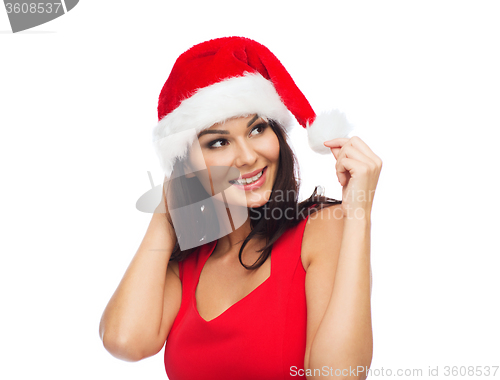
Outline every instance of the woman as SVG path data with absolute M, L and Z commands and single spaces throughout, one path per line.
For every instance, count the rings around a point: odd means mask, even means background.
M 159 122 L 154 131 L 154 145 L 166 176 L 162 201 L 152 219 L 143 241 L 102 316 L 99 333 L 106 349 L 120 359 L 134 361 L 157 354 L 165 344 L 165 366 L 169 379 L 253 379 L 365 377 L 372 358 L 370 251 L 370 217 L 374 193 L 382 165 L 380 158 L 358 137 L 345 138 L 351 129 L 343 116 L 336 112 L 317 116 L 278 59 L 264 46 L 245 38 L 231 37 L 208 41 L 193 47 L 179 57 L 160 94 L 158 110 Z M 299 204 L 294 155 L 287 141 L 290 112 L 307 131 L 310 146 L 319 153 L 332 153 L 337 160 L 336 173 L 343 190 L 342 203 L 314 194 Z

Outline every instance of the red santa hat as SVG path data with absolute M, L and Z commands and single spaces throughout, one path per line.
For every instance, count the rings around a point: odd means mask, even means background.
M 175 161 L 186 157 L 189 148 L 201 131 L 231 118 L 257 114 L 277 121 L 288 131 L 293 125 L 292 114 L 299 124 L 307 130 L 309 145 L 316 153 L 329 154 L 331 150 L 322 143 L 333 138 L 346 137 L 352 129 L 345 116 L 337 110 L 317 115 L 282 64 L 272 52 L 264 46 L 250 39 L 241 37 L 225 37 L 204 42 L 194 46 L 178 57 L 171 72 L 160 93 L 158 105 L 158 123 L 153 130 L 153 144 L 156 152 L 160 159 L 160 164 L 167 177 L 171 174 Z

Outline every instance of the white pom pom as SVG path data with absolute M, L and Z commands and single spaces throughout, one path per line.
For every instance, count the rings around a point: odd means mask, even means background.
M 349 134 L 353 131 L 353 127 L 347 120 L 346 116 L 338 110 L 331 110 L 331 111 L 317 115 L 315 120 L 311 125 L 307 127 L 308 139 L 309 145 L 313 151 L 322 154 L 330 154 L 331 150 L 323 144 L 325 141 L 337 138 L 347 138 Z

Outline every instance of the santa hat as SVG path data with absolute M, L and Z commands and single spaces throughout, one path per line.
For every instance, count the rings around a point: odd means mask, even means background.
M 153 130 L 153 144 L 156 152 L 160 159 L 160 164 L 167 177 L 171 174 L 175 160 L 185 158 L 189 148 L 201 131 L 231 118 L 257 114 L 277 121 L 288 131 L 293 125 L 292 114 L 300 125 L 307 130 L 309 145 L 316 153 L 329 154 L 331 150 L 322 143 L 333 138 L 347 137 L 352 128 L 343 114 L 336 110 L 323 114 L 316 115 L 306 98 L 298 88 L 289 74 L 274 54 L 264 46 L 250 39 L 241 37 L 226 37 L 212 40 L 195 45 L 180 56 L 175 63 L 169 76 L 160 93 L 158 107 L 158 123 Z

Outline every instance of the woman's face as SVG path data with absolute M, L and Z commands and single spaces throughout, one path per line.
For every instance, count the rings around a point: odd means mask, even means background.
M 279 164 L 279 154 L 280 148 L 278 138 L 265 118 L 255 115 L 231 119 L 223 123 L 218 123 L 203 131 L 198 135 L 199 149 L 191 149 L 187 161 L 189 170 L 196 173 L 208 194 L 212 194 L 217 199 L 235 205 L 250 207 L 260 207 L 268 201 L 275 181 Z M 221 194 L 222 190 L 226 199 Z

